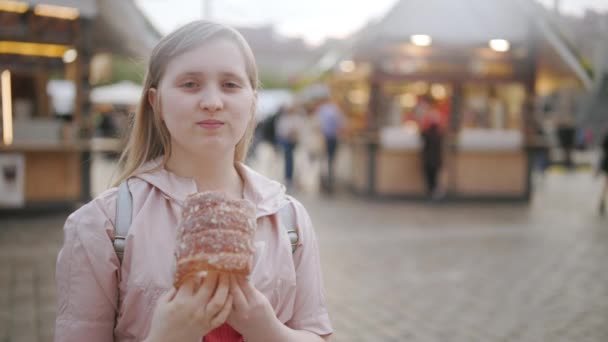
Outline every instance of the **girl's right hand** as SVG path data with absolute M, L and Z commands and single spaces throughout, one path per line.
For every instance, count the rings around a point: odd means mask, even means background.
M 229 275 L 215 272 L 209 272 L 199 288 L 199 280 L 194 278 L 189 279 L 177 290 L 173 288 L 159 298 L 153 316 L 149 333 L 146 342 L 201 341 L 202 337 L 225 322 L 231 310 L 232 304 L 232 297 L 229 293 L 230 283 Z

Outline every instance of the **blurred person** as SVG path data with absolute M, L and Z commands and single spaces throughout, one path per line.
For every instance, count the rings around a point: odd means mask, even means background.
M 282 170 L 277 170 L 276 166 L 280 161 L 280 153 L 282 152 L 276 130 L 278 120 L 287 109 L 287 105 L 281 105 L 276 111 L 258 123 L 255 129 L 253 141 L 249 149 L 249 153 L 245 163 L 250 166 L 263 175 L 273 179 L 281 179 Z
M 64 227 L 65 239 L 57 260 L 58 309 L 54 340 L 63 342 L 78 341 L 102 342 L 119 341 L 265 341 L 322 341 L 333 332 L 324 301 L 318 248 L 314 231 L 306 209 L 296 200 L 286 195 L 282 185 L 257 173 L 242 163 L 255 125 L 254 114 L 258 81 L 255 61 L 249 45 L 235 29 L 205 21 L 195 21 L 180 28 L 162 39 L 152 51 L 140 103 L 121 162 L 124 168 L 116 184 L 128 179 L 132 196 L 133 216 L 122 264 L 113 246 L 117 188 L 111 188 L 69 216 Z M 257 251 L 256 265 L 250 277 L 210 272 L 199 279 L 190 279 L 178 289 L 173 288 L 175 236 L 182 204 L 188 194 L 211 190 L 222 191 L 229 197 L 250 200 L 257 209 L 256 246 L 265 246 Z M 286 205 L 291 205 L 299 240 L 295 254 L 278 223 L 277 212 Z
M 532 153 L 533 161 L 532 168 L 538 176 L 543 177 L 545 172 L 549 165 L 549 144 L 543 121 L 543 113 L 537 111 L 535 101 L 537 101 L 534 97 L 528 96 L 525 100 L 522 110 L 526 113 L 527 123 L 525 126 L 527 139 Z
M 255 128 L 253 137 L 251 145 L 249 149 L 247 159 L 248 161 L 252 158 L 256 157 L 256 153 L 261 142 L 263 142 L 267 144 L 272 147 L 275 151 L 278 144 L 278 140 L 276 134 L 276 123 L 277 119 L 285 110 L 285 106 L 280 106 L 277 111 L 273 113 L 258 123 Z
M 557 127 L 557 135 L 560 147 L 561 147 L 564 154 L 564 165 L 568 170 L 572 170 L 574 166 L 572 156 L 573 150 L 575 146 L 576 136 L 576 129 L 569 116 L 563 116 L 559 121 Z
M 332 193 L 334 189 L 334 166 L 336 153 L 338 146 L 338 137 L 345 125 L 345 119 L 342 110 L 332 100 L 328 93 L 319 102 L 315 114 L 318 118 L 320 123 L 322 132 L 324 136 L 325 142 L 327 165 L 327 172 L 325 176 L 325 189 L 328 193 Z
M 425 179 L 427 192 L 432 199 L 439 199 L 442 195 L 438 180 L 442 165 L 442 130 L 439 112 L 434 109 L 432 99 L 428 98 L 423 100 L 421 105 L 425 113 L 422 120 L 421 127 L 421 136 L 423 144 L 422 151 L 422 166 Z
M 600 197 L 599 207 L 599 211 L 600 215 L 604 216 L 606 212 L 606 203 L 608 195 L 608 130 L 606 130 L 603 139 L 601 146 L 602 149 L 600 163 L 598 169 L 598 174 L 602 174 L 604 183 L 602 191 Z
M 95 129 L 95 135 L 101 137 L 118 137 L 118 128 L 114 121 L 113 114 L 112 112 L 103 112 L 98 114 L 97 121 L 98 121 L 97 125 Z
M 310 162 L 315 162 L 322 158 L 325 150 L 325 136 L 324 136 L 320 120 L 313 109 L 304 107 L 306 115 L 301 132 L 301 143 L 307 154 L 307 156 Z
M 293 187 L 294 167 L 294 152 L 301 134 L 300 131 L 304 123 L 303 121 L 302 115 L 296 106 L 291 106 L 278 118 L 276 130 L 277 136 L 284 153 L 284 176 L 287 188 L 289 190 Z
M 496 87 L 491 87 L 489 93 L 487 106 L 488 114 L 487 119 L 488 127 L 494 129 L 505 129 L 507 125 L 507 111 L 505 102 L 499 97 L 498 91 Z
M 295 161 L 296 169 L 301 170 L 306 170 L 306 172 L 301 172 L 297 175 L 298 183 L 301 187 L 300 190 L 304 190 L 316 194 L 320 189 L 320 173 L 322 158 L 325 150 L 324 141 L 324 137 L 321 128 L 321 124 L 313 109 L 306 106 L 302 106 L 304 116 L 302 122 L 299 132 L 298 147 L 296 151 Z
M 589 127 L 580 127 L 576 132 L 576 141 L 575 148 L 583 151 L 588 149 L 592 144 L 594 140 L 593 130 Z
M 287 106 L 283 105 L 274 113 L 259 123 L 256 129 L 256 133 L 260 135 L 260 140 L 265 142 L 269 144 L 274 147 L 277 147 L 279 144 L 278 135 L 277 137 L 276 128 L 278 119 L 286 112 Z

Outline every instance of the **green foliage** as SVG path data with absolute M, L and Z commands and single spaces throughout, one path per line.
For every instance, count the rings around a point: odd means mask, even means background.
M 106 84 L 110 84 L 125 80 L 132 81 L 139 84 L 143 83 L 145 72 L 145 63 L 141 61 L 137 61 L 131 58 L 116 55 L 112 55 L 112 74 L 110 79 Z
M 261 84 L 261 89 L 265 89 L 286 88 L 290 88 L 290 84 L 289 84 L 288 80 L 275 74 L 269 73 L 261 73 L 259 76 Z

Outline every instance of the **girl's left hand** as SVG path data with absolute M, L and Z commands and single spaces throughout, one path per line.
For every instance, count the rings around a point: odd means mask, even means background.
M 257 340 L 268 334 L 271 331 L 275 329 L 279 322 L 270 303 L 267 298 L 250 283 L 244 276 L 230 275 L 230 291 L 233 301 L 233 308 L 226 322 L 240 333 L 247 340 Z

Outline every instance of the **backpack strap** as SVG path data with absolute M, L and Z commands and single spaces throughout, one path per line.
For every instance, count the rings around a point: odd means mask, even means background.
M 297 226 L 295 218 L 295 209 L 291 201 L 289 199 L 289 203 L 285 205 L 280 209 L 278 213 L 279 223 L 285 230 L 289 238 L 291 245 L 292 253 L 296 253 L 295 252 L 298 246 L 299 239 L 299 235 L 297 230 Z
M 123 259 L 126 241 L 132 218 L 132 196 L 126 179 L 120 183 L 118 190 L 117 205 L 116 209 L 115 226 L 113 245 L 118 258 L 121 263 Z M 296 228 L 295 209 L 291 201 L 278 211 L 279 223 L 287 233 L 291 244 L 292 254 L 296 251 L 299 240 L 299 235 Z
M 118 187 L 118 193 L 116 211 L 114 237 L 113 244 L 120 263 L 122 263 L 125 248 L 126 240 L 131 223 L 132 217 L 132 195 L 128 186 L 127 180 L 123 180 Z

